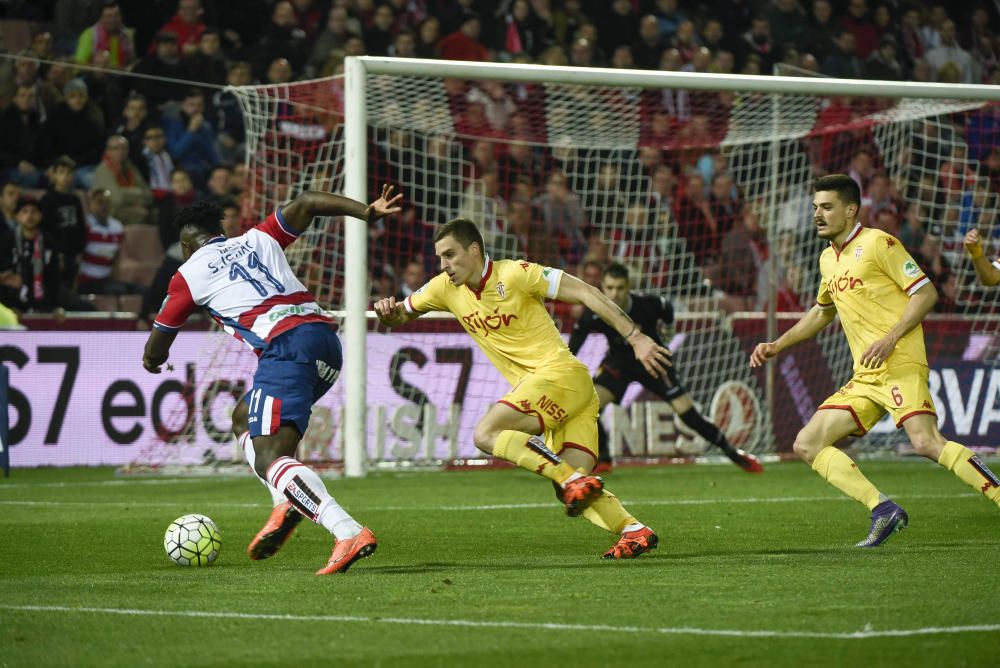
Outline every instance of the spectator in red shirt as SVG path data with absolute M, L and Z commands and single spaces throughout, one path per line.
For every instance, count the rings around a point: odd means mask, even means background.
M 196 52 L 201 35 L 207 26 L 200 21 L 203 11 L 200 0 L 178 0 L 178 10 L 171 20 L 161 27 L 160 32 L 170 32 L 176 35 L 179 47 L 183 56 L 192 55 Z M 155 48 L 155 44 L 150 48 L 150 54 Z
M 441 58 L 452 60 L 475 61 L 489 61 L 489 54 L 485 46 L 479 41 L 481 32 L 481 23 L 478 14 L 471 12 L 466 12 L 463 16 L 462 22 L 459 29 L 441 39 L 438 45 Z
M 846 14 L 842 20 L 843 27 L 854 34 L 856 54 L 860 59 L 865 59 L 879 46 L 879 36 L 876 28 L 869 16 L 867 0 L 850 0 Z

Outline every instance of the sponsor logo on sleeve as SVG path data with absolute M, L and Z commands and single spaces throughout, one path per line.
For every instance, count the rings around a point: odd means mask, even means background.
M 919 276 L 921 272 L 918 266 L 911 260 L 909 260 L 904 263 L 903 267 L 903 271 L 906 276 L 911 277 L 915 277 Z

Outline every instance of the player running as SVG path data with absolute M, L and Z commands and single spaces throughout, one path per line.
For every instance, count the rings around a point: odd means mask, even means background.
M 394 328 L 431 311 L 448 311 L 455 315 L 480 348 L 511 385 L 510 391 L 491 407 L 475 426 L 474 443 L 481 451 L 552 480 L 569 516 L 585 515 L 594 524 L 621 537 L 602 557 L 606 559 L 633 558 L 657 546 L 657 535 L 627 512 L 615 496 L 603 488 L 602 479 L 588 475 L 596 463 L 596 428 L 599 402 L 587 367 L 571 354 L 543 304 L 544 298 L 585 305 L 608 322 L 633 346 L 637 360 L 653 375 L 664 375 L 670 355 L 597 289 L 564 272 L 525 261 L 493 260 L 486 254 L 482 234 L 473 222 L 459 218 L 440 227 L 434 237 L 435 251 L 440 258 L 441 273 L 399 304 L 393 297 L 376 302 L 374 310 L 382 323 Z
M 595 315 L 590 309 L 586 309 L 576 322 L 568 344 L 571 352 L 575 355 L 592 332 L 604 334 L 608 342 L 608 351 L 594 380 L 601 411 L 609 403 L 620 404 L 630 383 L 637 382 L 664 401 L 669 402 L 676 415 L 689 427 L 708 442 L 720 448 L 730 460 L 748 472 L 763 473 L 763 467 L 756 457 L 732 446 L 718 427 L 704 418 L 695 407 L 689 395 L 680 382 L 673 365 L 669 366 L 662 378 L 651 375 L 636 360 L 631 348 L 617 331 Z M 649 296 L 630 292 L 629 270 L 621 264 L 613 263 L 603 270 L 601 286 L 603 293 L 610 299 L 659 345 L 664 345 L 659 334 L 659 325 L 672 326 L 674 319 L 672 304 L 666 297 Z M 611 464 L 607 432 L 598 419 L 599 447 L 599 462 Z
M 821 278 L 816 305 L 795 325 L 775 341 L 758 344 L 750 356 L 750 367 L 759 367 L 786 348 L 817 335 L 838 313 L 854 359 L 853 378 L 825 401 L 795 439 L 794 451 L 828 482 L 873 511 L 869 534 L 857 547 L 875 547 L 909 524 L 906 511 L 876 489 L 848 456 L 833 445 L 843 437 L 864 435 L 887 411 L 905 430 L 918 454 L 936 461 L 1000 506 L 1000 481 L 968 448 L 945 439 L 937 428 L 937 417 L 928 386 L 929 372 L 920 323 L 937 301 L 937 291 L 897 239 L 879 230 L 863 228 L 857 220 L 861 200 L 859 186 L 847 175 L 835 174 L 822 177 L 814 185 L 814 219 L 819 237 L 831 241 L 819 258 Z
M 233 410 L 233 430 L 243 447 L 248 463 L 271 493 L 274 507 L 269 520 L 247 548 L 250 559 L 265 559 L 275 554 L 289 537 L 303 515 L 330 531 L 336 540 L 330 559 L 317 575 L 346 572 L 357 559 L 371 555 L 378 545 L 372 531 L 358 523 L 332 498 L 318 474 L 293 458 L 308 424 L 312 405 L 332 387 L 341 369 L 342 351 L 330 318 L 323 313 L 314 298 L 293 273 L 283 252 L 318 216 L 351 216 L 369 222 L 399 212 L 402 195 L 392 196 L 392 186 L 384 186 L 380 198 L 368 206 L 338 195 L 306 191 L 241 236 L 225 238 L 221 225 L 223 210 L 217 205 L 201 201 L 181 211 L 175 219 L 185 261 L 170 281 L 168 293 L 146 345 L 142 365 L 152 373 L 159 373 L 179 329 L 198 306 L 205 309 L 227 332 L 251 347 L 260 359 L 251 390 Z
M 1000 258 L 991 261 L 985 256 L 979 231 L 975 229 L 968 232 L 963 240 L 966 251 L 971 257 L 975 271 L 979 280 L 984 286 L 991 287 L 1000 284 Z

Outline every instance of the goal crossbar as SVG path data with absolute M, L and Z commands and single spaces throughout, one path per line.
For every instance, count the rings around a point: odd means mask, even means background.
M 945 99 L 953 100 L 1000 101 L 1000 85 L 964 85 L 939 83 L 878 81 L 851 79 L 725 74 L 538 65 L 470 62 L 424 59 L 361 56 L 346 58 L 348 81 L 352 67 L 363 74 L 384 74 L 419 77 L 450 77 L 474 80 L 488 79 L 513 82 L 582 85 L 609 85 L 617 87 L 655 88 L 832 96 L 841 95 L 872 97 Z

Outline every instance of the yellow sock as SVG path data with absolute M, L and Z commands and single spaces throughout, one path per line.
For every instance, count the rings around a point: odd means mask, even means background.
M 621 534 L 623 528 L 630 524 L 638 522 L 623 506 L 618 498 L 613 494 L 604 489 L 601 495 L 586 508 L 582 515 L 595 525 L 614 534 Z
M 1000 479 L 970 450 L 959 443 L 948 441 L 944 447 L 938 461 L 940 465 L 951 471 L 964 482 L 974 489 L 980 492 L 1000 506 Z
M 504 430 L 497 438 L 494 444 L 493 456 L 512 463 L 522 468 L 547 478 L 561 485 L 575 473 L 574 469 L 560 459 L 557 455 L 547 448 L 541 437 L 513 430 Z
M 879 503 L 880 493 L 848 456 L 838 449 L 832 446 L 827 446 L 821 451 L 812 464 L 812 468 L 832 485 L 854 499 L 864 504 L 871 510 Z

